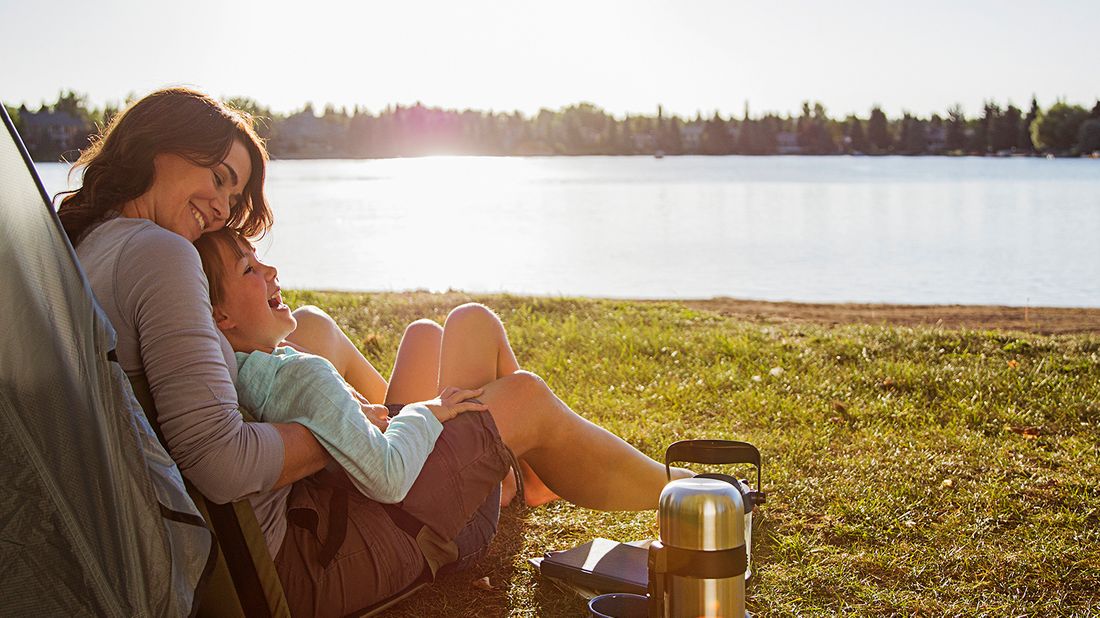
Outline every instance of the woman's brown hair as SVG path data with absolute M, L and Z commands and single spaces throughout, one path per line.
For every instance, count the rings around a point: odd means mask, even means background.
M 63 197 L 57 214 L 72 245 L 76 246 L 91 226 L 148 191 L 154 182 L 154 159 L 157 154 L 168 153 L 179 155 L 200 166 L 213 167 L 225 159 L 235 140 L 240 140 L 249 152 L 252 172 L 243 190 L 240 202 L 231 206 L 226 226 L 238 230 L 247 237 L 261 236 L 271 227 L 273 217 L 263 192 L 267 153 L 262 141 L 255 132 L 251 117 L 246 113 L 234 110 L 198 91 L 177 87 L 156 91 L 135 102 L 115 117 L 81 154 L 73 169 L 82 168 L 82 186 Z

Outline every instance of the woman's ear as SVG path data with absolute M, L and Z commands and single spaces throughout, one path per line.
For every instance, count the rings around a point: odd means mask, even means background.
M 213 309 L 213 318 L 218 329 L 223 332 L 231 330 L 235 327 L 235 323 L 220 307 L 216 306 Z

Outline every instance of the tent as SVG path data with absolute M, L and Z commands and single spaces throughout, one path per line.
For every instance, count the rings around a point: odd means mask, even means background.
M 52 207 L 9 117 L 0 106 L 4 129 L 0 134 L 0 315 L 5 327 L 0 346 L 0 615 L 188 616 L 197 610 L 196 590 L 214 566 L 215 540 L 187 491 L 178 469 L 157 439 L 119 365 L 112 361 L 115 333 L 94 298 Z
M 0 616 L 17 615 L 177 616 L 287 618 L 290 612 L 277 573 L 249 500 L 215 505 L 186 483 L 147 419 L 157 417 L 147 383 L 132 383 L 113 357 L 115 331 L 100 309 L 23 144 L 4 108 L 0 106 L 4 130 L 0 134 L 0 314 L 5 330 L 0 345 Z M 431 578 L 422 578 L 397 594 L 359 612 L 363 616 L 375 614 L 411 595 Z

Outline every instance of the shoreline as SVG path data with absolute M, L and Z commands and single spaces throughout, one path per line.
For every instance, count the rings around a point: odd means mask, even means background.
M 762 301 L 719 297 L 705 300 L 675 300 L 690 307 L 755 321 L 798 321 L 832 325 L 857 323 L 878 325 L 942 327 L 948 329 L 988 329 L 1022 331 L 1040 334 L 1100 334 L 1100 308 L 1022 307 L 987 305 L 914 305 L 858 303 L 815 303 Z
M 824 303 L 785 301 L 770 301 L 721 297 L 705 299 L 642 299 L 506 293 L 508 292 L 474 293 L 457 290 L 434 292 L 425 290 L 387 291 L 319 290 L 287 288 L 296 292 L 350 295 L 402 296 L 414 302 L 431 298 L 455 305 L 471 301 L 483 302 L 492 305 L 494 298 L 583 299 L 612 302 L 633 302 L 643 304 L 672 303 L 740 319 L 759 322 L 803 322 L 827 325 L 855 324 L 938 327 L 948 329 L 996 330 L 1017 331 L 1046 335 L 1069 334 L 1100 334 L 1100 307 L 1028 307 L 993 305 L 955 305 L 860 303 Z

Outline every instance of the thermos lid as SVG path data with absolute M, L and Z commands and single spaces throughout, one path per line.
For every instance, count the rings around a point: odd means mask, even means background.
M 664 544 L 683 549 L 700 550 L 721 550 L 734 548 L 745 544 L 744 517 L 744 505 L 740 490 L 728 482 L 714 479 L 696 477 L 676 480 L 667 484 L 661 494 L 659 504 L 659 523 L 661 540 Z

